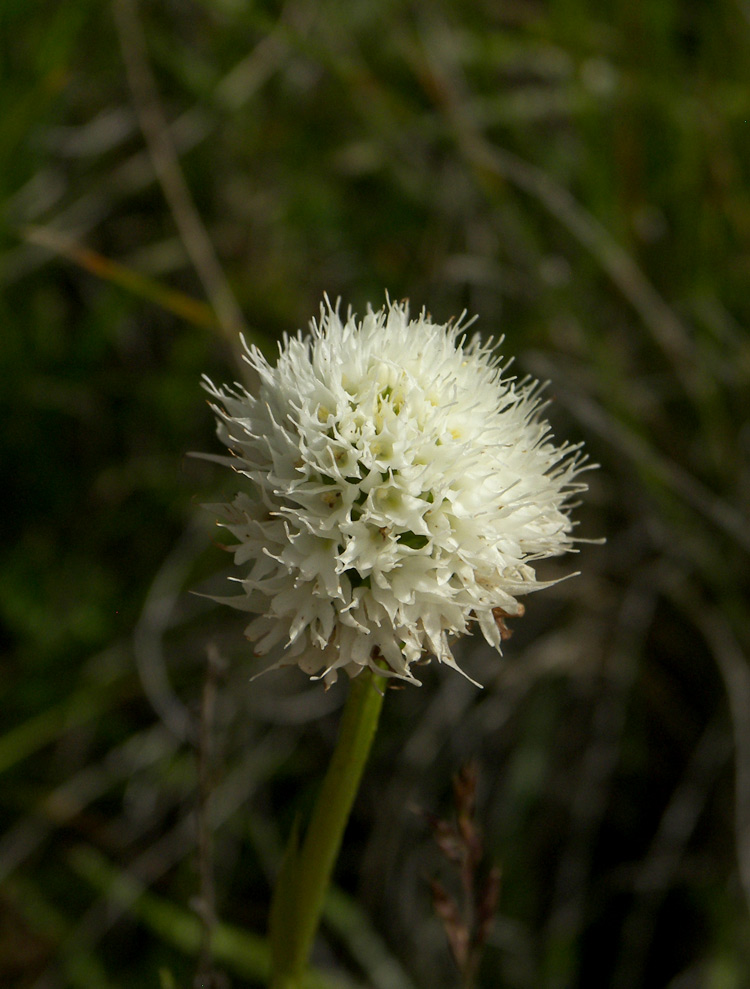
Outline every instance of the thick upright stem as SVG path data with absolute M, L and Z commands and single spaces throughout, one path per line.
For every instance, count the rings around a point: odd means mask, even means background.
M 274 895 L 271 912 L 271 938 L 273 958 L 271 989 L 300 989 L 322 910 L 325 896 L 347 823 L 374 737 L 383 700 L 382 680 L 368 669 L 351 681 L 349 695 L 343 713 L 338 741 L 301 847 L 296 849 L 293 839 Z

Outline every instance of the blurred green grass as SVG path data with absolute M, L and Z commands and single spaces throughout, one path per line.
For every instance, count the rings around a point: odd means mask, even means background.
M 533 601 L 500 663 L 476 646 L 467 659 L 484 692 L 430 669 L 423 689 L 389 697 L 384 725 L 337 878 L 349 897 L 329 919 L 316 962 L 348 985 L 438 987 L 456 984 L 424 879 L 441 867 L 415 806 L 444 810 L 454 770 L 471 754 L 483 760 L 482 819 L 505 876 L 499 914 L 480 984 L 507 987 L 745 987 L 750 969 L 750 689 L 748 611 L 750 392 L 750 14 L 744 1 L 640 3 L 397 3 L 201 3 L 139 7 L 161 110 L 204 228 L 252 336 L 271 354 L 281 333 L 306 325 L 325 291 L 360 310 L 388 291 L 443 320 L 468 308 L 484 334 L 503 334 L 520 371 L 551 379 L 551 418 L 558 435 L 583 440 L 600 466 L 579 514 L 581 536 L 607 535 L 607 547 L 582 547 L 579 576 Z M 213 304 L 148 156 L 111 6 L 75 0 L 64 5 L 0 7 L 0 312 L 0 366 L 6 533 L 0 552 L 3 718 L 0 739 L 0 984 L 23 989 L 141 985 L 191 985 L 199 944 L 188 911 L 198 889 L 193 822 L 197 785 L 193 743 L 209 643 L 228 660 L 216 710 L 214 815 L 217 906 L 221 921 L 262 937 L 270 883 L 292 818 L 309 801 L 334 736 L 341 691 L 323 695 L 290 674 L 254 681 L 237 619 L 187 594 L 227 567 L 198 508 L 233 482 L 185 453 L 217 449 L 199 375 L 228 380 L 240 374 L 228 334 L 159 306 L 159 290 Z M 29 227 L 121 266 L 103 277 L 26 235 Z M 216 957 L 234 986 L 255 985 L 240 948 Z M 124 884 L 148 894 L 118 900 Z

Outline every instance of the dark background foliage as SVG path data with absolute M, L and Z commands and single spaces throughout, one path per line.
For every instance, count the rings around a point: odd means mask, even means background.
M 750 8 L 745 0 L 629 2 L 304 2 L 245 4 L 239 1 L 6 3 L 0 9 L 1 382 L 4 519 L 0 581 L 3 650 L 0 821 L 0 986 L 41 989 L 192 985 L 202 938 L 193 903 L 202 890 L 196 846 L 197 750 L 207 756 L 216 912 L 213 971 L 237 988 L 261 983 L 268 890 L 294 815 L 309 806 L 333 743 L 345 684 L 326 693 L 293 670 L 248 682 L 256 667 L 243 640 L 241 617 L 187 591 L 219 588 L 229 568 L 201 504 L 232 493 L 233 478 L 185 453 L 218 449 L 198 378 L 235 379 L 237 325 L 271 356 L 281 333 L 307 325 L 325 291 L 360 310 L 390 293 L 444 321 L 468 308 L 484 335 L 504 334 L 518 371 L 551 380 L 549 415 L 557 436 L 583 441 L 600 468 L 578 513 L 581 537 L 607 536 L 606 547 L 582 544 L 575 577 L 532 598 L 502 661 L 470 639 L 463 660 L 484 691 L 445 669 L 424 668 L 424 687 L 388 693 L 383 725 L 353 819 L 315 959 L 325 985 L 420 989 L 457 985 L 443 934 L 430 906 L 429 877 L 453 882 L 418 809 L 450 815 L 451 776 L 471 757 L 481 765 L 478 817 L 503 876 L 499 913 L 481 968 L 480 985 L 516 989 L 613 986 L 736 989 L 750 985 L 750 682 L 748 629 L 750 318 Z M 541 568 L 552 578 L 572 568 L 561 560 Z

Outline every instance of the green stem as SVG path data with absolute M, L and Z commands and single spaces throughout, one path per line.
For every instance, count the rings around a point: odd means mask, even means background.
M 368 669 L 352 680 L 342 719 L 338 741 L 301 847 L 297 848 L 293 834 L 272 901 L 270 926 L 273 966 L 271 989 L 301 989 L 305 970 L 322 911 L 325 895 L 376 730 L 383 699 L 382 680 Z

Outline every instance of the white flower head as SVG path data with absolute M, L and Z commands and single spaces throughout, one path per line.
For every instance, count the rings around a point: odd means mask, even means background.
M 276 666 L 295 664 L 331 683 L 342 668 L 353 677 L 366 667 L 416 683 L 411 667 L 432 657 L 457 669 L 450 643 L 476 625 L 496 650 L 508 633 L 503 619 L 524 613 L 518 597 L 546 585 L 536 578 L 532 562 L 572 550 L 571 498 L 587 486 L 576 479 L 584 463 L 577 446 L 552 444 L 548 425 L 541 417 L 540 385 L 508 376 L 491 344 L 467 338 L 463 321 L 438 325 L 424 312 L 410 320 L 408 303 L 392 303 L 359 319 L 349 310 L 345 321 L 327 299 L 308 336 L 284 337 L 276 366 L 271 366 L 258 349 L 245 343 L 245 359 L 261 377 L 257 395 L 240 386 L 217 388 L 206 378 L 220 437 L 232 454 L 226 461 L 247 481 L 231 503 L 212 507 L 237 541 L 232 547 L 242 593 L 219 600 L 256 615 L 244 633 L 261 656 L 282 640 L 286 647 Z

